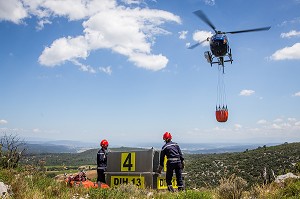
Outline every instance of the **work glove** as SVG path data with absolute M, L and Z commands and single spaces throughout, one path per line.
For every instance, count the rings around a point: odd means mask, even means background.
M 182 168 L 183 170 L 185 166 L 185 162 L 183 161 L 181 162 L 182 166 Z
M 158 167 L 156 172 L 159 174 L 161 174 L 163 167 L 164 166 L 159 165 L 159 167 Z

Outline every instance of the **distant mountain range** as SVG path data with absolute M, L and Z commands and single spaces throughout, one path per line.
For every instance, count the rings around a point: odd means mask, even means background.
M 77 153 L 85 151 L 89 149 L 95 149 L 99 148 L 99 144 L 85 142 L 66 140 L 59 140 L 57 141 L 27 141 L 26 144 L 27 153 L 32 153 L 36 154 L 45 153 Z M 246 150 L 250 150 L 264 145 L 268 146 L 272 146 L 279 145 L 279 143 L 261 144 L 249 144 L 227 143 L 181 143 L 180 146 L 183 153 L 192 154 L 203 154 L 218 153 L 237 152 L 241 152 Z M 146 148 L 152 148 L 160 150 L 163 144 L 164 143 L 145 143 L 141 144 L 132 144 L 124 147 Z M 123 147 L 124 146 L 110 146 L 113 148 Z
M 27 154 L 28 153 L 33 153 L 37 154 L 44 153 L 76 153 L 91 149 L 99 147 L 95 144 L 93 143 L 82 142 L 78 141 L 62 140 L 58 140 L 56 141 L 27 141 L 25 146 Z

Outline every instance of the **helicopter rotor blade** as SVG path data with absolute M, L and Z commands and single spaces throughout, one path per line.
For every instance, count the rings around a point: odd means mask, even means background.
M 193 49 L 200 45 L 200 43 L 197 43 L 193 45 L 188 47 L 188 49 Z
M 224 34 L 229 33 L 233 34 L 240 33 L 248 32 L 261 31 L 269 30 L 271 27 L 269 26 L 267 27 L 258 28 L 254 29 L 250 29 L 237 31 L 224 32 Z
M 206 41 L 208 41 L 208 39 L 204 40 L 193 45 L 188 47 L 188 49 L 194 49 L 195 48 Z
M 197 10 L 197 11 L 192 12 L 199 17 L 201 19 L 215 31 L 216 34 L 217 32 L 217 31 L 215 27 L 212 23 L 207 17 L 201 10 Z

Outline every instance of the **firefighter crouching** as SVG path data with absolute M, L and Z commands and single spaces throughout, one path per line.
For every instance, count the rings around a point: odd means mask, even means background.
M 172 139 L 172 135 L 168 132 L 166 132 L 163 136 L 163 140 L 165 141 L 165 145 L 162 148 L 160 155 L 160 164 L 156 172 L 160 174 L 163 168 L 164 162 L 164 157 L 167 156 L 167 162 L 166 181 L 167 185 L 170 192 L 174 192 L 174 187 L 173 189 L 172 182 L 173 172 L 175 169 L 176 179 L 179 192 L 180 191 L 184 190 L 184 188 L 182 176 L 182 170 L 184 167 L 184 159 L 182 155 L 181 149 L 177 143 L 171 141 Z
M 107 140 L 103 139 L 100 144 L 101 148 L 98 152 L 97 155 L 97 179 L 98 187 L 101 188 L 101 183 L 105 183 L 106 185 L 105 173 L 107 166 L 107 157 L 108 151 L 107 153 L 108 144 L 109 144 Z

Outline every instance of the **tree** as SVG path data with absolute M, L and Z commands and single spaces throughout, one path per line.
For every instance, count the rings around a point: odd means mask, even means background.
M 17 135 L 9 134 L 8 136 L 5 132 L 4 134 L 0 139 L 0 167 L 5 168 L 13 168 L 17 167 L 19 161 L 26 149 L 24 146 L 25 146 L 25 143 L 22 141 L 20 139 Z
M 300 173 L 300 162 L 297 162 L 295 165 L 295 171 L 296 173 Z

